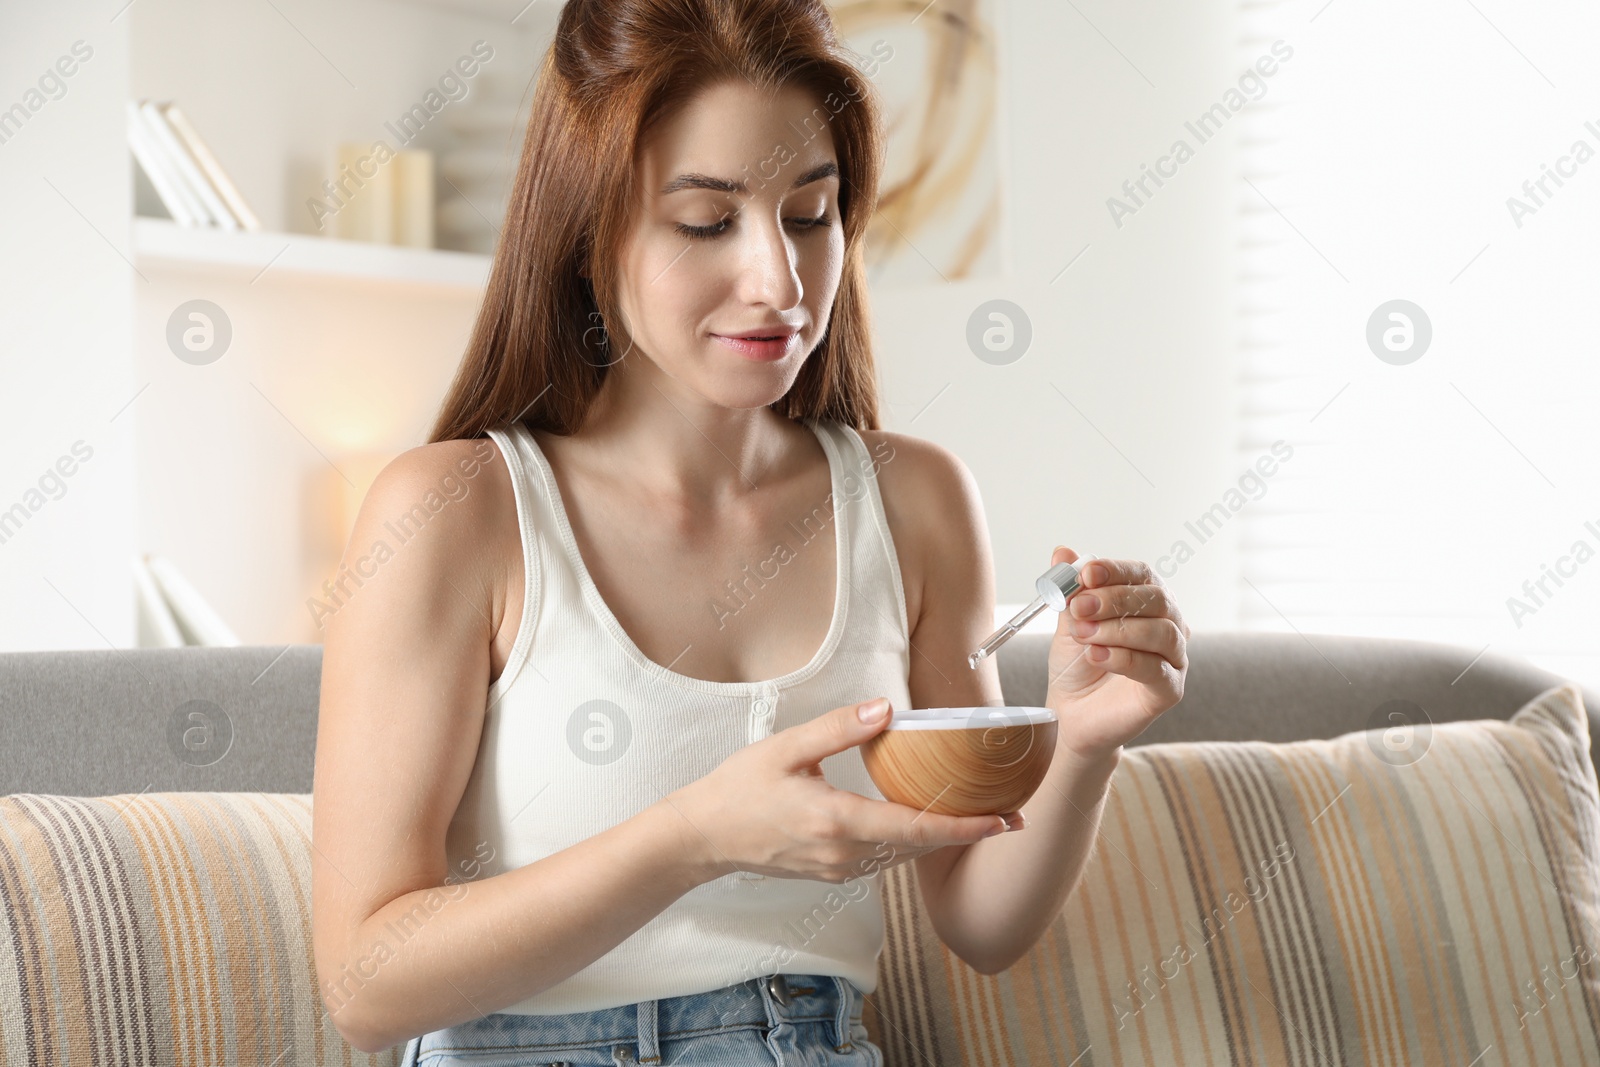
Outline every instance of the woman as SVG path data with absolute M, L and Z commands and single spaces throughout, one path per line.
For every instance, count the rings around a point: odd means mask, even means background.
M 369 1052 L 405 1041 L 407 1063 L 882 1064 L 861 1020 L 884 939 L 877 875 L 913 859 L 930 920 L 954 953 L 988 974 L 1007 968 L 1039 937 L 1079 877 L 1120 748 L 1181 696 L 1187 628 L 1147 566 L 1103 559 L 1052 642 L 1048 702 L 1062 719 L 1057 753 L 1022 834 L 1022 814 L 955 819 L 882 802 L 855 747 L 886 726 L 889 708 L 1003 704 L 994 664 L 965 665 L 991 624 L 994 585 L 982 505 L 966 467 L 936 445 L 879 430 L 861 248 L 880 172 L 879 112 L 871 90 L 838 46 L 821 0 L 568 0 L 537 87 L 526 145 L 480 319 L 428 444 L 399 456 L 373 483 L 351 537 L 352 585 L 326 633 L 314 800 L 314 942 L 322 996 L 337 1029 Z

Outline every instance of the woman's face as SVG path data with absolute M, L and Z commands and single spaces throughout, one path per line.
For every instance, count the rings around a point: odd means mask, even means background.
M 627 357 L 646 356 L 667 376 L 713 403 L 742 410 L 772 404 L 787 392 L 808 355 L 824 337 L 842 270 L 844 242 L 838 207 L 840 183 L 826 108 L 806 90 L 789 87 L 770 97 L 743 81 L 718 84 L 702 92 L 646 137 L 639 148 L 639 197 L 621 260 L 620 302 L 633 346 Z M 765 335 L 793 334 L 787 341 L 745 349 L 720 338 L 753 332 Z M 614 341 L 613 358 L 623 358 L 627 343 Z

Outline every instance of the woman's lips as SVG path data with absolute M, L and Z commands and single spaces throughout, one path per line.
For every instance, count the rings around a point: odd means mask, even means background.
M 775 361 L 785 357 L 798 338 L 798 330 L 769 340 L 761 340 L 753 338 L 739 338 L 712 334 L 715 339 L 747 359 L 758 361 Z

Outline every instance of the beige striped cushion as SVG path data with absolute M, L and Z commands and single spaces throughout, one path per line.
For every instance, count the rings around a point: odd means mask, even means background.
M 969 969 L 939 944 L 917 902 L 911 865 L 891 867 L 884 885 L 889 939 L 865 1022 L 891 1065 L 1151 1064 L 1468 1065 L 1600 1065 L 1600 805 L 1579 689 L 1569 684 L 1539 695 L 1510 720 L 1435 725 L 1423 758 L 1406 766 L 1379 759 L 1385 737 L 1378 732 L 1287 744 L 1213 743 L 1149 745 L 1124 751 L 1086 876 L 1044 938 L 1008 972 L 988 978 Z
M 250 793 L 169 793 L 86 799 L 25 794 L 0 798 L 0 1059 L 6 1065 L 245 1065 L 398 1064 L 400 1047 L 370 1056 L 346 1044 L 329 1021 L 317 992 L 311 946 L 309 886 L 310 796 Z

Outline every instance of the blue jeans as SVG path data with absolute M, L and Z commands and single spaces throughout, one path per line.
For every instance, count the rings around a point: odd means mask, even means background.
M 721 989 L 587 1012 L 545 1016 L 497 1013 L 409 1040 L 400 1067 L 545 1067 L 633 1067 L 639 1065 L 694 1067 L 748 1067 L 767 1063 L 781 1067 L 883 1067 L 883 1052 L 868 1040 L 862 991 L 842 976 L 780 975 L 757 978 Z

